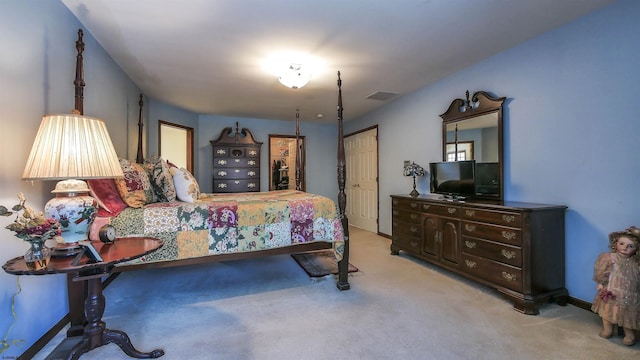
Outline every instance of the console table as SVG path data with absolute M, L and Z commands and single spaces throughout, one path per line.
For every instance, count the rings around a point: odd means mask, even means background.
M 109 343 L 115 343 L 129 356 L 137 358 L 157 358 L 164 355 L 164 350 L 157 349 L 147 353 L 141 352 L 134 348 L 127 334 L 123 331 L 107 329 L 102 319 L 106 302 L 102 292 L 102 278 L 110 274 L 115 264 L 141 257 L 158 249 L 164 244 L 160 239 L 145 237 L 120 238 L 111 244 L 104 244 L 100 242 L 92 242 L 103 261 L 90 263 L 86 257 L 76 265 L 73 264 L 74 257 L 52 258 L 45 269 L 37 270 L 30 270 L 22 257 L 17 257 L 7 261 L 2 268 L 8 273 L 18 275 L 41 275 L 61 273 L 74 273 L 73 281 L 81 281 L 86 283 L 88 294 L 84 302 L 84 314 L 88 323 L 83 330 L 82 340 L 75 345 L 67 359 L 77 359 L 84 353 Z
M 539 313 L 538 304 L 546 300 L 553 299 L 563 306 L 568 299 L 568 292 L 565 286 L 565 206 L 501 201 L 458 202 L 445 200 L 440 196 L 428 194 L 415 197 L 407 195 L 392 195 L 392 236 L 391 253 L 397 255 L 401 250 L 409 254 L 496 289 L 514 302 L 514 309 L 523 313 L 535 315 Z

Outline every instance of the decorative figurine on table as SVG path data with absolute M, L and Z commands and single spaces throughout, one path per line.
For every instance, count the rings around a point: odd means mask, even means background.
M 604 338 L 610 338 L 613 334 L 614 326 L 621 326 L 624 330 L 623 345 L 633 346 L 637 340 L 636 333 L 640 328 L 640 253 L 638 249 L 640 245 L 640 228 L 633 226 L 623 231 L 619 231 L 609 234 L 610 252 L 599 254 L 594 266 L 594 280 L 597 284 L 597 293 L 591 309 L 602 318 L 603 328 L 599 335 Z

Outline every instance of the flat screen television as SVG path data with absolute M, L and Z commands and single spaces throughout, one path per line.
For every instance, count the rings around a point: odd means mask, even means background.
M 475 160 L 469 160 L 465 161 L 443 162 L 430 163 L 430 188 L 432 193 L 442 194 L 456 198 L 461 198 L 472 197 L 476 194 L 475 177 Z

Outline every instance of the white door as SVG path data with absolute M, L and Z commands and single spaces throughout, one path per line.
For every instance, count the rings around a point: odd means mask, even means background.
M 377 127 L 369 130 L 345 137 L 345 148 L 347 175 L 345 190 L 347 197 L 347 214 L 350 225 L 359 228 L 376 233 L 378 232 L 378 162 Z

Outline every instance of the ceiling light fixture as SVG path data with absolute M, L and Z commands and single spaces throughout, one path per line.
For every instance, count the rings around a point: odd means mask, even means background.
M 279 82 L 285 86 L 294 89 L 298 89 L 306 85 L 309 81 L 311 77 L 311 73 L 309 72 L 299 64 L 292 63 L 279 77 Z

